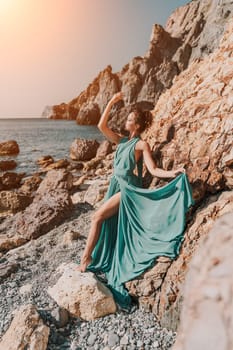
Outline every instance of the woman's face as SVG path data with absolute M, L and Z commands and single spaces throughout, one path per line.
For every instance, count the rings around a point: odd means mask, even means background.
M 137 130 L 139 127 L 139 125 L 135 123 L 135 116 L 133 112 L 132 112 L 128 115 L 125 125 L 125 130 L 130 131 L 128 132 L 132 132 L 137 131 Z

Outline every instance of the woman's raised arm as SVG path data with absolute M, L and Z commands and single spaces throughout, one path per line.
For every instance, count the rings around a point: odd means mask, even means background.
M 144 161 L 147 168 L 152 175 L 161 178 L 173 178 L 177 176 L 178 174 L 186 172 L 184 171 L 186 170 L 182 167 L 178 168 L 175 170 L 167 171 L 157 167 L 156 164 L 153 159 L 152 156 L 149 144 L 146 142 L 141 140 L 141 141 L 138 142 L 136 146 L 136 149 L 141 150 L 143 153 Z
M 113 105 L 117 102 L 123 99 L 123 95 L 120 91 L 119 93 L 114 94 L 110 101 L 108 103 L 99 121 L 98 126 L 99 130 L 112 142 L 118 144 L 122 136 L 112 131 L 108 126 L 108 120 L 110 111 Z

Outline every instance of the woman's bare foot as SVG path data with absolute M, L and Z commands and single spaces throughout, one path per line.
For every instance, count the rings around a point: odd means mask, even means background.
M 91 257 L 82 257 L 80 265 L 77 267 L 78 271 L 83 272 L 85 272 L 87 268 L 87 267 L 91 262 L 92 258 L 91 260 Z

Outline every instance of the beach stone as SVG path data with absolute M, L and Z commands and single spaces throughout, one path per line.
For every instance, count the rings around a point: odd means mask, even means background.
M 73 230 L 72 230 L 65 232 L 65 233 L 63 237 L 62 244 L 66 245 L 70 245 L 80 238 L 81 236 L 82 235 L 78 232 Z
M 63 159 L 59 160 L 53 163 L 48 165 L 45 169 L 46 171 L 54 169 L 58 169 L 67 168 L 69 165 L 69 161 L 66 159 Z
M 68 312 L 64 308 L 56 307 L 51 313 L 52 316 L 54 317 L 57 328 L 62 328 L 66 326 L 68 324 L 69 320 L 69 316 Z
M 20 152 L 18 143 L 14 140 L 8 140 L 10 141 L 1 142 L 0 145 L 0 156 L 11 155 L 16 155 Z
M 94 169 L 101 168 L 102 166 L 102 159 L 98 157 L 96 157 L 86 162 L 85 163 L 83 168 L 83 172 L 86 173 L 87 173 L 94 170 Z
M 95 157 L 97 152 L 98 146 L 99 148 L 99 143 L 95 140 L 89 140 L 79 139 L 75 139 L 71 145 L 70 150 L 70 158 L 73 160 L 83 161 L 87 161 Z
M 113 151 L 112 144 L 112 143 L 107 140 L 105 140 L 101 142 L 99 147 L 98 148 L 97 152 L 96 157 L 104 157 L 106 156 Z
M 32 292 L 32 288 L 33 288 L 32 284 L 28 284 L 30 283 L 26 284 L 21 287 L 20 288 L 19 290 L 20 294 L 25 295 L 27 295 L 31 293 Z
M 8 190 L 20 187 L 22 178 L 24 177 L 24 174 L 22 172 L 21 174 L 12 172 L 6 172 L 1 176 L 0 177 L 0 191 L 3 190 Z
M 54 158 L 52 156 L 48 155 L 46 156 L 44 156 L 38 159 L 37 162 L 37 163 L 40 167 L 45 168 L 51 164 L 54 163 Z
M 233 211 L 218 219 L 212 229 L 207 239 L 203 241 L 199 248 L 192 258 L 184 287 L 184 301 L 181 316 L 181 321 L 177 339 L 173 349 L 175 350 L 202 349 L 209 347 L 214 350 L 220 349 L 229 350 L 232 348 L 233 340 L 232 330 L 233 318 L 233 300 L 232 296 L 233 280 L 232 268 L 233 264 L 233 256 L 232 252 L 233 242 Z
M 75 242 L 73 241 L 77 241 L 77 239 L 79 239 L 81 235 L 80 232 L 72 230 L 65 232 L 63 237 L 62 244 L 69 245 Z
M 93 346 L 95 343 L 96 339 L 96 335 L 95 334 L 91 334 L 88 338 L 87 340 L 88 344 L 88 345 Z
M 18 269 L 19 265 L 18 263 L 13 263 L 6 261 L 7 262 L 0 263 L 0 282 L 1 282 L 6 278 L 8 277 Z
M 48 291 L 49 295 L 56 301 L 58 305 L 68 310 L 71 315 L 74 316 L 79 317 L 85 320 L 92 320 L 116 312 L 116 305 L 110 291 L 94 277 L 94 274 L 90 272 L 86 273 L 82 273 L 77 270 L 77 265 L 73 263 L 60 266 L 59 271 L 63 271 L 62 275 L 54 286 L 49 288 Z
M 113 332 L 109 332 L 108 337 L 108 344 L 110 347 L 114 347 L 114 346 L 118 345 L 118 344 L 120 340 L 119 336 L 115 333 Z
M 34 175 L 30 177 L 25 179 L 25 180 L 20 188 L 20 192 L 22 192 L 29 195 L 33 195 L 38 188 L 41 182 L 42 182 L 42 178 L 39 175 L 35 174 Z
M 73 178 L 72 174 L 64 169 L 60 169 L 58 170 L 52 170 L 48 171 L 48 172 L 43 180 L 40 185 L 36 193 L 40 195 L 44 195 L 48 192 L 55 190 L 61 190 L 59 189 L 69 190 L 72 188 L 73 184 Z
M 108 183 L 110 183 L 106 180 L 96 180 L 92 183 L 90 184 L 84 196 L 84 201 L 90 203 L 88 204 L 94 205 L 103 199 L 108 187 Z
M 13 214 L 17 212 L 22 211 L 29 205 L 33 202 L 31 196 L 18 192 L 12 191 L 0 191 L 0 214 L 6 214 L 8 215 L 12 213 Z
M 49 333 L 49 327 L 43 324 L 43 322 L 38 313 L 34 305 L 28 304 L 30 305 L 23 305 L 15 312 L 13 320 L 10 326 L 7 331 L 3 336 L 0 342 L 0 350 L 16 350 L 29 349 L 34 350 L 38 349 L 42 350 L 46 350 L 47 348 Z
M 6 229 L 6 233 L 0 233 L 0 252 L 2 252 L 4 253 L 12 249 L 20 246 L 24 244 L 28 241 L 28 239 L 16 233 Z
M 11 170 L 15 168 L 16 168 L 17 164 L 16 161 L 12 160 L 7 160 L 3 161 L 0 161 L 0 171 L 4 171 Z

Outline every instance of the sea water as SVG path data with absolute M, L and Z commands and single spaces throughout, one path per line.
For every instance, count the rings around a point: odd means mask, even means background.
M 5 141 L 14 140 L 18 143 L 21 152 L 16 156 L 0 156 L 0 160 L 13 159 L 17 162 L 16 172 L 26 172 L 27 174 L 31 174 L 39 169 L 38 168 L 36 161 L 43 156 L 50 155 L 56 160 L 63 159 L 69 159 L 69 152 L 71 144 L 76 138 L 89 139 L 95 139 L 98 141 L 102 141 L 104 137 L 95 126 L 83 126 L 77 125 L 75 121 L 61 120 L 54 120 L 42 118 L 14 118 L 10 119 L 0 119 L 0 143 Z

